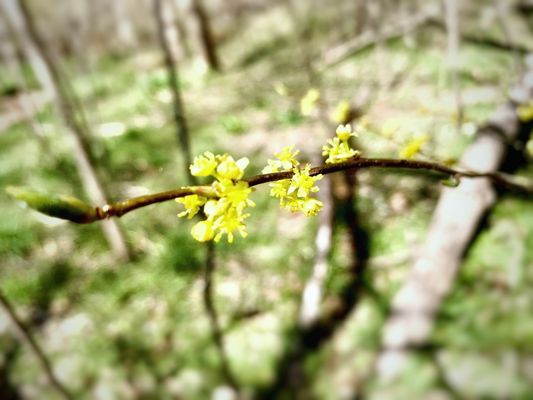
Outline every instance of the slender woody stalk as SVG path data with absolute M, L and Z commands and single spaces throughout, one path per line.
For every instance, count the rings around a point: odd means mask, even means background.
M 525 185 L 514 182 L 501 174 L 492 172 L 481 172 L 462 170 L 457 169 L 433 162 L 401 159 L 371 158 L 361 158 L 352 159 L 341 163 L 314 167 L 310 171 L 311 177 L 320 174 L 326 175 L 337 172 L 372 168 L 413 170 L 420 172 L 430 172 L 445 176 L 451 177 L 458 181 L 462 178 L 487 178 L 500 188 L 529 196 L 533 196 L 533 185 L 529 184 Z M 114 216 L 119 217 L 131 211 L 150 205 L 194 194 L 198 194 L 207 197 L 217 197 L 211 186 L 189 186 L 167 191 L 132 198 L 95 208 L 95 213 L 82 223 L 93 222 Z M 256 175 L 243 180 L 251 187 L 257 186 L 262 184 L 291 178 L 293 174 L 292 170 L 280 172 Z
M 54 372 L 50 361 L 43 350 L 34 337 L 30 329 L 17 314 L 14 307 L 6 296 L 0 291 L 0 308 L 4 310 L 8 315 L 20 336 L 20 337 L 26 344 L 43 368 L 49 382 L 63 399 L 68 400 L 72 400 L 74 397 L 59 380 L 56 376 Z

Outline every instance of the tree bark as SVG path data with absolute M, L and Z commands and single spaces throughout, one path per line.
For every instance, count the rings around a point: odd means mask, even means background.
M 459 188 L 447 188 L 442 191 L 423 246 L 413 265 L 407 280 L 394 297 L 390 314 L 384 326 L 382 338 L 382 350 L 378 357 L 376 365 L 378 375 L 381 379 L 388 380 L 398 376 L 405 364 L 409 349 L 426 345 L 432 331 L 435 317 L 439 310 L 444 299 L 452 289 L 464 255 L 475 235 L 480 222 L 486 213 L 496 201 L 496 194 L 489 180 L 485 178 L 476 179 L 462 178 Z M 476 139 L 467 149 L 461 160 L 461 166 L 481 172 L 496 172 L 506 155 L 507 145 L 517 137 L 519 130 L 519 123 L 516 113 L 517 101 L 526 103 L 533 98 L 533 55 L 528 60 L 530 72 L 512 92 L 512 100 L 498 109 L 484 126 L 479 129 Z

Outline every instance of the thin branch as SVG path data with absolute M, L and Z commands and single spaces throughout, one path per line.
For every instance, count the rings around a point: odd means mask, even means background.
M 214 303 L 213 294 L 214 281 L 213 278 L 216 266 L 215 261 L 214 243 L 210 242 L 207 243 L 206 264 L 204 272 L 204 286 L 203 295 L 204 303 L 209 320 L 211 328 L 213 339 L 219 355 L 221 363 L 221 370 L 224 377 L 227 382 L 234 390 L 238 389 L 237 381 L 230 367 L 225 347 L 224 338 L 222 330 L 219 323 L 218 314 Z
M 463 41 L 500 50 L 514 52 L 523 55 L 530 53 L 533 49 L 525 44 L 515 43 L 510 43 L 488 36 L 483 36 L 470 32 L 461 32 L 461 37 Z M 429 24 L 440 29 L 445 29 L 446 25 L 439 17 L 429 18 Z
M 206 60 L 210 69 L 216 72 L 221 72 L 221 64 L 217 54 L 216 41 L 211 30 L 211 27 L 209 17 L 202 0 L 192 0 L 192 9 L 199 26 L 202 44 Z
M 373 29 L 369 29 L 353 39 L 329 50 L 324 54 L 323 59 L 319 66 L 318 70 L 325 70 L 338 64 L 348 58 L 368 48 L 376 45 L 380 42 L 383 43 L 400 38 L 409 32 L 416 30 L 420 27 L 430 23 L 438 13 L 438 10 L 432 6 L 422 10 L 419 14 L 404 20 L 398 18 L 398 22 L 393 22 L 383 27 L 379 35 L 376 35 Z
M 455 102 L 457 122 L 456 126 L 457 132 L 459 135 L 464 118 L 463 101 L 462 97 L 460 79 L 460 54 L 459 50 L 461 37 L 460 36 L 460 13 L 458 0 L 444 0 L 444 6 L 446 17 L 445 19 L 448 45 L 447 43 L 447 64 L 451 76 Z
M 80 178 L 87 196 L 95 202 L 105 203 L 109 197 L 104 186 L 98 176 L 95 166 L 95 159 L 87 135 L 87 124 L 83 118 L 80 119 L 82 109 L 72 90 L 62 77 L 61 72 L 36 25 L 34 18 L 28 6 L 28 0 L 8 1 L 4 0 L 0 3 L 12 17 L 12 19 L 20 24 L 20 36 L 25 42 L 24 49 L 33 67 L 35 73 L 41 76 L 43 88 L 54 97 L 58 114 L 61 118 L 66 128 L 66 132 L 70 138 L 72 149 Z M 130 250 L 120 227 L 116 221 L 107 221 L 100 226 L 114 254 L 118 259 L 127 260 L 131 258 Z
M 322 174 L 324 175 L 342 171 L 354 171 L 371 168 L 411 170 L 417 172 L 430 172 L 447 177 L 451 177 L 458 181 L 462 178 L 486 178 L 491 180 L 496 186 L 509 191 L 529 196 L 533 195 L 533 185 L 529 182 L 523 184 L 515 182 L 502 174 L 493 172 L 479 172 L 457 169 L 433 162 L 427 161 L 399 159 L 373 158 L 365 158 L 361 157 L 348 160 L 341 163 L 315 167 L 310 170 L 310 176 Z M 134 210 L 150 205 L 194 194 L 206 197 L 216 197 L 216 194 L 210 186 L 189 186 L 167 191 L 132 198 L 102 206 L 98 206 L 82 220 L 72 222 L 83 223 L 89 223 L 115 216 L 119 217 Z M 293 174 L 292 170 L 273 173 L 256 175 L 243 180 L 252 187 L 267 183 L 291 178 Z
M 177 132 L 177 136 L 180 144 L 180 148 L 183 158 L 185 172 L 191 184 L 195 183 L 194 177 L 189 172 L 189 166 L 192 160 L 190 146 L 189 130 L 185 116 L 185 111 L 180 91 L 177 65 L 173 58 L 172 53 L 165 31 L 165 25 L 162 0 L 154 0 L 153 6 L 155 18 L 157 23 L 158 37 L 164 56 L 165 64 L 168 76 L 169 83 L 169 87 L 172 93 L 173 103 L 173 111 Z
M 16 328 L 22 339 L 28 346 L 30 350 L 37 359 L 43 368 L 46 375 L 50 383 L 56 390 L 62 398 L 69 400 L 73 400 L 73 397 L 67 389 L 63 385 L 54 374 L 51 363 L 38 343 L 33 336 L 29 328 L 28 328 L 17 314 L 13 306 L 5 295 L 0 291 L 0 304 L 2 308 L 9 316 L 12 322 Z
M 511 48 L 513 59 L 514 66 L 517 74 L 523 74 L 522 65 L 520 53 L 516 48 L 513 48 L 513 44 L 516 42 L 513 38 L 510 28 L 510 18 L 511 4 L 508 5 L 504 2 L 497 0 L 493 0 L 493 6 L 496 10 L 496 16 L 498 25 L 499 25 L 503 35 L 505 43 Z

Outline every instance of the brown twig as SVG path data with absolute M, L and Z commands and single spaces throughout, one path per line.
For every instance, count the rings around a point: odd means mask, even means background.
M 73 397 L 67 389 L 63 385 L 54 374 L 51 363 L 38 343 L 33 336 L 30 330 L 17 314 L 13 306 L 7 297 L 0 291 L 0 304 L 3 309 L 9 316 L 12 322 L 16 328 L 21 338 L 28 346 L 30 350 L 37 359 L 43 368 L 46 375 L 50 383 L 63 398 L 69 400 L 73 399 Z
M 500 173 L 488 172 L 477 172 L 457 169 L 433 162 L 416 160 L 376 158 L 365 158 L 361 157 L 348 160 L 341 163 L 315 167 L 310 170 L 310 175 L 329 174 L 342 171 L 353 171 L 371 168 L 394 169 L 402 169 L 420 172 L 430 172 L 460 180 L 462 178 L 487 178 L 500 188 L 526 195 L 533 195 L 533 184 L 520 184 L 512 181 Z M 193 194 L 197 194 L 209 197 L 216 197 L 210 186 L 197 186 L 195 187 L 183 187 L 168 191 L 136 197 L 99 207 L 95 207 L 95 213 L 82 223 L 93 222 L 114 216 L 119 217 L 129 212 L 149 205 L 167 201 Z M 243 180 L 251 187 L 257 186 L 262 184 L 291 178 L 293 174 L 292 170 L 280 172 L 256 175 Z

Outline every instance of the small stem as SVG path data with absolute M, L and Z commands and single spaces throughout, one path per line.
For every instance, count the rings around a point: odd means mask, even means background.
M 499 173 L 490 172 L 486 173 L 455 169 L 435 162 L 414 160 L 377 158 L 365 158 L 361 157 L 350 159 L 342 163 L 313 167 L 310 171 L 311 177 L 320 174 L 324 175 L 344 171 L 353 171 L 370 168 L 401 169 L 431 172 L 447 176 L 451 176 L 457 179 L 466 178 L 489 178 L 493 183 L 501 188 L 530 196 L 533 195 L 533 185 L 516 183 Z M 216 194 L 211 186 L 188 186 L 168 191 L 136 197 L 95 208 L 95 213 L 88 218 L 86 223 L 93 222 L 114 216 L 119 217 L 129 212 L 149 205 L 167 201 L 193 194 L 197 194 L 205 197 L 216 198 Z M 291 178 L 293 174 L 292 170 L 273 173 L 262 174 L 243 179 L 251 187 L 267 183 Z
M 38 343 L 33 336 L 29 328 L 23 322 L 16 312 L 8 297 L 7 299 L 1 291 L 0 294 L 0 306 L 9 316 L 12 322 L 23 340 L 28 346 L 30 350 L 38 360 L 42 366 L 47 377 L 50 383 L 64 399 L 69 400 L 74 399 L 70 393 L 63 385 L 54 374 L 51 363 Z
M 371 168 L 404 169 L 434 172 L 439 174 L 453 176 L 459 179 L 463 177 L 472 178 L 487 178 L 491 180 L 496 184 L 504 188 L 526 194 L 533 194 L 533 185 L 522 185 L 511 181 L 499 173 L 490 172 L 484 173 L 480 172 L 459 170 L 435 162 L 403 159 L 369 158 L 365 158 L 361 157 L 348 160 L 342 163 L 327 165 L 311 168 L 310 175 L 313 176 L 320 174 L 328 174 L 343 171 Z M 250 187 L 269 182 L 288 179 L 293 175 L 293 171 L 285 171 L 281 172 L 253 176 L 244 180 L 249 183 Z
M 189 186 L 163 192 L 156 193 L 132 198 L 95 208 L 94 220 L 89 220 L 86 222 L 92 222 L 114 216 L 119 217 L 133 210 L 157 203 L 164 202 L 174 199 L 194 194 L 212 198 L 216 196 L 213 190 L 210 186 Z
M 210 241 L 207 245 L 206 261 L 204 273 L 204 287 L 203 294 L 204 306 L 209 319 L 212 337 L 220 359 L 221 365 L 221 371 L 228 384 L 235 390 L 237 391 L 238 387 L 236 379 L 230 367 L 228 357 L 226 351 L 224 337 L 219 321 L 218 312 L 215 306 L 214 297 L 214 275 L 216 267 L 215 253 L 214 244 Z

